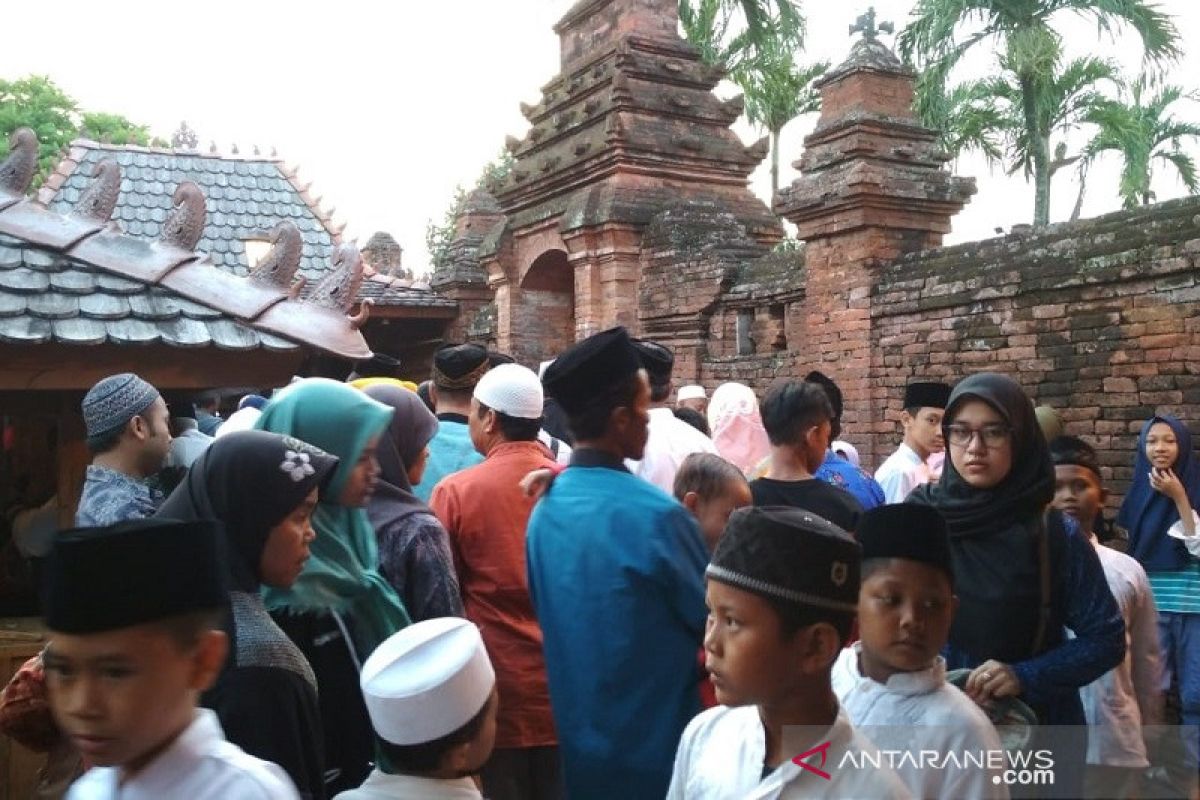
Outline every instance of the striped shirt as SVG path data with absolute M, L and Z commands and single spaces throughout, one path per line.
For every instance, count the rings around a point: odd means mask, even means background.
M 1200 561 L 1195 557 L 1200 547 L 1200 536 L 1194 536 L 1192 541 L 1186 540 L 1189 550 L 1194 557 L 1189 559 L 1188 566 L 1182 570 L 1147 572 L 1157 608 L 1160 612 L 1179 613 L 1200 613 Z M 1170 528 L 1171 533 L 1182 534 L 1182 522 L 1178 521 Z M 1193 511 L 1194 520 L 1200 523 L 1200 517 Z

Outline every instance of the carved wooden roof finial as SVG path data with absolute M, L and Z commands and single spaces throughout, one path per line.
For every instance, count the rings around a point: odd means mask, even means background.
M 194 182 L 184 181 L 179 184 L 172 198 L 173 206 L 163 224 L 159 239 L 164 243 L 189 251 L 194 250 L 202 235 L 206 219 L 206 200 L 201 190 Z
M 92 174 L 93 180 L 80 197 L 72 212 L 76 216 L 107 224 L 111 217 L 119 198 L 121 181 L 121 170 L 116 160 L 112 158 L 105 158 L 96 163 Z
M 38 142 L 34 131 L 26 126 L 14 131 L 9 138 L 9 155 L 0 165 L 0 189 L 12 194 L 23 195 L 27 192 L 36 173 L 38 162 Z
M 345 313 L 349 311 L 355 300 L 363 279 L 363 259 L 355 243 L 344 243 L 336 249 L 332 258 L 333 269 L 319 281 L 306 298 L 307 302 L 341 311 Z
M 263 259 L 248 275 L 252 280 L 273 285 L 290 292 L 301 260 L 302 250 L 302 235 L 297 226 L 291 221 L 282 221 L 273 228 L 270 235 L 272 246 L 268 253 Z

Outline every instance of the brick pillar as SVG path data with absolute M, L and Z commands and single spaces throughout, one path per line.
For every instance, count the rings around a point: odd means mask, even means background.
M 497 225 L 503 225 L 505 218 L 495 200 L 483 190 L 475 190 L 468 198 L 456 220 L 455 236 L 449 246 L 446 261 L 433 274 L 429 285 L 435 292 L 459 303 L 459 315 L 447 328 L 445 335 L 446 341 L 461 342 L 469 339 L 468 329 L 482 309 L 493 301 L 494 288 L 489 286 L 487 273 L 481 262 L 480 249 L 485 238 Z
M 871 380 L 883 368 L 882 357 L 873 346 L 872 295 L 880 267 L 904 254 L 938 246 L 956 214 L 975 190 L 974 180 L 952 176 L 944 167 L 949 157 L 936 146 L 936 132 L 919 125 L 911 106 L 915 76 L 886 46 L 871 37 L 856 42 L 848 59 L 819 82 L 823 106 L 815 131 L 805 139 L 805 151 L 795 166 L 803 173 L 791 186 L 780 190 L 774 201 L 775 211 L 797 225 L 799 238 L 805 241 L 806 291 L 799 327 L 801 335 L 799 375 L 817 367 L 837 381 L 845 396 L 844 434 L 857 443 L 867 463 L 876 464 L 887 454 L 882 451 L 894 428 L 886 412 L 900 404 L 900 389 Z

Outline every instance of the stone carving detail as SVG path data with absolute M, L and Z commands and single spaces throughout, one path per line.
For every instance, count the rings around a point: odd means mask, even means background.
M 185 181 L 179 184 L 173 196 L 173 207 L 163 224 L 159 238 L 163 243 L 193 252 L 202 235 L 206 219 L 206 200 L 201 190 L 194 182 Z
M 272 247 L 266 256 L 248 275 L 251 280 L 272 285 L 287 291 L 291 291 L 296 272 L 299 268 L 302 252 L 302 236 L 296 225 L 290 221 L 282 221 L 274 227 L 270 235 Z
M 97 163 L 93 171 L 93 180 L 80 197 L 73 210 L 75 216 L 103 223 L 109 222 L 120 195 L 121 174 L 120 167 L 115 159 L 105 158 Z
M 28 190 L 37 169 L 38 153 L 38 141 L 32 129 L 24 127 L 13 132 L 9 139 L 9 155 L 0 165 L 0 189 L 16 195 L 24 195 Z
M 363 279 L 363 260 L 357 246 L 352 243 L 344 243 L 336 249 L 332 259 L 333 269 L 315 285 L 305 300 L 313 304 L 347 313 L 354 303 Z

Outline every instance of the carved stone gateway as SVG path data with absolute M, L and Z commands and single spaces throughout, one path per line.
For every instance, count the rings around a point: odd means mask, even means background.
M 761 246 L 771 246 L 784 236 L 780 223 L 748 189 L 748 177 L 767 153 L 763 142 L 747 148 L 729 128 L 742 112 L 741 100 L 722 101 L 712 93 L 723 72 L 703 63 L 694 49 L 679 37 L 676 0 L 581 0 L 555 26 L 561 41 L 561 72 L 545 86 L 539 103 L 521 109 L 532 125 L 524 140 L 507 142 L 516 162 L 507 179 L 489 187 L 503 216 L 482 242 L 477 255 L 495 292 L 497 346 L 529 364 L 551 356 L 573 341 L 616 323 L 638 329 L 643 234 L 656 215 L 683 202 L 700 201 L 729 214 Z

